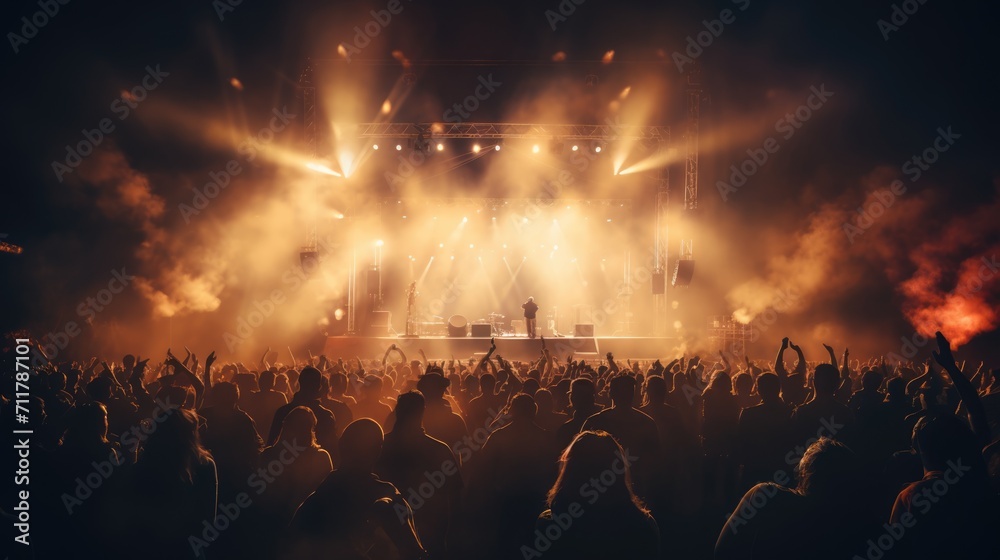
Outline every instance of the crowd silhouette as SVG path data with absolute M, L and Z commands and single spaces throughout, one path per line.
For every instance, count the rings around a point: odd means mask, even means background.
M 586 559 L 591 558 L 852 559 L 996 557 L 1000 476 L 1000 369 L 956 363 L 947 340 L 938 333 L 936 351 L 924 363 L 886 363 L 885 359 L 852 360 L 848 352 L 809 362 L 800 347 L 783 338 L 776 357 L 767 364 L 720 353 L 717 360 L 681 357 L 668 361 L 581 360 L 546 347 L 534 362 L 511 362 L 496 354 L 495 344 L 480 360 L 410 360 L 393 344 L 380 359 L 314 357 L 296 364 L 217 364 L 216 356 L 178 358 L 169 351 L 161 364 L 129 355 L 115 361 L 45 362 L 32 377 L 32 551 L 34 558 L 251 559 Z M 9 430 L 14 408 L 13 382 L 3 384 L 3 418 Z M 787 350 L 795 352 L 795 363 L 785 365 Z

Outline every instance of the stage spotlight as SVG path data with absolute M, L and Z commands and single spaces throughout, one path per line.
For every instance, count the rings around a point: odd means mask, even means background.
M 374 244 L 378 247 L 380 247 L 384 246 L 384 241 L 382 240 L 377 240 Z
M 600 153 L 602 151 L 602 147 L 598 145 L 598 146 L 595 147 L 594 150 L 596 153 Z
M 559 246 L 558 245 L 554 245 L 553 248 L 553 250 L 558 250 L 559 248 Z
M 337 308 L 334 312 L 334 316 L 335 320 L 339 321 L 343 319 L 345 315 L 345 311 L 341 308 Z
M 439 248 L 443 248 L 444 247 L 444 243 L 439 243 Z
M 373 144 L 372 147 L 372 149 L 377 151 L 379 148 L 378 144 Z
M 502 247 L 503 249 L 507 249 L 507 244 L 503 244 Z
M 536 154 L 540 152 L 540 148 L 537 144 L 532 146 L 532 152 Z
M 472 150 L 475 153 L 479 153 L 481 149 L 480 145 L 477 143 L 473 145 Z
M 578 151 L 579 147 L 578 145 L 573 145 L 571 149 L 575 152 Z
M 613 219 L 609 218 L 606 221 L 609 223 L 613 221 L 611 220 Z
M 463 217 L 462 223 L 466 223 L 468 222 L 468 218 L 467 217 Z
M 451 260 L 454 260 L 455 258 L 454 254 L 453 256 L 452 254 L 450 257 Z
M 470 244 L 469 247 L 470 249 L 474 249 L 474 244 Z
M 398 143 L 395 147 L 397 151 L 401 151 L 402 150 L 402 146 L 399 144 Z
M 497 151 L 500 151 L 501 147 L 498 143 L 494 148 L 496 152 Z
M 444 150 L 444 146 L 443 143 L 438 143 L 436 146 L 437 151 L 442 151 Z

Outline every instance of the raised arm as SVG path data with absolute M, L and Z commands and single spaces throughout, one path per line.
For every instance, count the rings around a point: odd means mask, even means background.
M 807 367 L 805 358 L 800 346 L 796 345 L 793 343 L 789 343 L 789 347 L 797 354 L 797 362 L 795 366 L 795 371 L 799 374 L 805 376 L 807 372 Z
M 836 369 L 840 369 L 838 365 L 837 359 L 833 348 L 829 345 L 823 344 L 824 348 L 826 349 L 828 353 L 830 358 L 830 362 Z
M 967 410 L 973 430 L 980 439 L 980 443 L 984 446 L 989 444 L 991 440 L 991 431 L 985 409 L 979 396 L 971 384 L 958 367 L 952 354 L 949 341 L 940 332 L 936 332 L 938 350 L 932 352 L 934 359 L 942 366 L 949 376 Z
M 491 338 L 491 345 L 486 355 L 480 360 L 475 369 L 472 373 L 474 375 L 479 374 L 484 367 L 487 363 L 491 363 L 490 359 L 495 351 L 496 349 L 495 338 Z
M 607 352 L 606 357 L 608 361 L 609 367 L 609 371 L 612 375 L 619 373 L 620 369 L 617 363 L 615 362 L 614 357 L 612 352 Z
M 174 367 L 174 374 L 182 376 L 188 379 L 195 388 L 196 396 L 196 408 L 200 408 L 203 402 L 205 394 L 205 386 L 199 378 L 193 373 L 179 360 L 168 350 L 167 359 L 167 363 Z
M 789 348 L 789 341 L 788 337 L 784 337 L 781 342 L 781 345 L 775 358 L 774 364 L 773 365 L 775 373 L 778 375 L 779 379 L 783 381 L 788 374 L 787 370 L 785 369 L 783 356 L 785 351 Z

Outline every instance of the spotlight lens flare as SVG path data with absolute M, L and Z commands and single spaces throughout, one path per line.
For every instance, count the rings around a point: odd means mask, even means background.
M 316 162 L 309 162 L 305 164 L 307 168 L 314 171 L 332 176 L 341 177 L 341 174 L 331 169 L 327 166 Z

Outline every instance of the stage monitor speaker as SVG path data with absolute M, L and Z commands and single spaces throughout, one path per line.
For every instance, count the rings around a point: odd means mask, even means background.
M 303 270 L 307 274 L 309 274 L 316 270 L 319 264 L 318 252 L 314 251 L 302 251 L 300 254 L 300 264 Z
M 483 324 L 475 323 L 471 325 L 471 336 L 476 337 L 489 338 L 491 335 L 491 325 L 487 323 Z
M 591 324 L 576 324 L 574 330 L 574 337 L 594 337 L 594 324 L 590 323 Z
M 390 324 L 391 318 L 389 311 L 372 311 L 369 317 L 368 334 L 371 336 L 387 336 L 390 334 L 391 326 Z
M 677 261 L 672 280 L 672 286 L 689 286 L 692 280 L 694 268 L 694 259 L 685 259 Z
M 658 272 L 653 272 L 651 277 L 652 287 L 652 295 L 661 295 L 665 294 L 665 272 L 662 271 Z
M 468 333 L 468 320 L 463 316 L 458 314 L 450 316 L 447 327 L 449 337 L 465 337 Z

